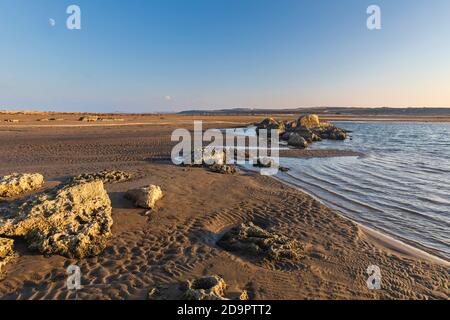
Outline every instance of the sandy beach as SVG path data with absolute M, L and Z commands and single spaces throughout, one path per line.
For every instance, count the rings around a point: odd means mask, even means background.
M 244 289 L 252 299 L 449 299 L 449 263 L 418 251 L 352 222 L 300 190 L 269 177 L 246 171 L 233 175 L 224 175 L 197 168 L 174 166 L 169 159 L 173 143 L 169 139 L 175 128 L 192 129 L 192 120 L 203 120 L 204 129 L 244 126 L 262 119 L 262 116 L 240 116 L 120 115 L 108 116 L 109 120 L 86 123 L 78 121 L 80 114 L 0 114 L 0 176 L 16 172 L 38 172 L 45 176 L 45 188 L 56 185 L 70 176 L 104 170 L 122 170 L 133 174 L 133 180 L 105 186 L 112 203 L 113 234 L 105 250 L 97 256 L 84 259 L 69 259 L 58 255 L 46 256 L 29 250 L 24 240 L 15 240 L 16 258 L 5 266 L 5 274 L 0 281 L 0 299 L 147 299 L 149 291 L 156 287 L 168 294 L 163 298 L 174 299 L 181 283 L 206 275 L 219 275 L 228 283 L 227 298 L 237 298 Z M 298 241 L 303 249 L 302 258 L 296 263 L 262 261 L 226 251 L 216 243 L 223 232 L 239 224 L 249 222 Z M 145 215 L 146 210 L 137 208 L 124 197 L 127 190 L 151 184 L 160 185 L 165 195 L 150 215 Z M 291 151 L 291 157 L 327 157 L 360 155 L 357 150 L 305 150 Z M 66 268 L 74 263 L 81 268 L 83 288 L 76 292 L 68 290 L 66 284 Z M 380 290 L 370 290 L 367 285 L 367 268 L 372 265 L 380 266 L 383 282 Z M 4 122 L 13 118 L 18 122 Z

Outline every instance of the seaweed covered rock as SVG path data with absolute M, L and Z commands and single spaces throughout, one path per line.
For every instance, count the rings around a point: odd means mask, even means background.
M 24 237 L 30 249 L 35 250 L 47 255 L 57 254 L 71 258 L 82 258 L 97 255 L 103 251 L 111 234 L 111 228 L 113 221 L 111 214 L 112 209 L 110 200 L 103 186 L 103 181 L 97 181 L 66 184 L 59 186 L 37 195 L 31 196 L 27 200 L 14 202 L 5 207 L 0 208 L 0 236 L 17 237 Z
M 228 251 L 237 253 L 248 256 L 252 256 L 263 259 L 275 261 L 290 260 L 297 260 L 303 256 L 303 247 L 298 241 L 289 239 L 288 237 L 267 231 L 249 222 L 233 228 L 224 234 L 217 244 L 221 247 Z
M 228 300 L 225 298 L 226 282 L 220 277 L 216 275 L 212 276 L 207 276 L 196 279 L 188 282 L 186 291 L 182 294 L 182 299 L 189 300 Z
M 135 189 L 129 190 L 126 195 L 127 198 L 133 201 L 135 205 L 142 208 L 153 209 L 158 201 L 163 198 L 163 193 L 160 187 L 153 185 L 148 186 Z
M 40 174 L 37 173 L 31 174 L 26 173 L 26 174 L 13 173 L 13 174 L 5 176 L 0 178 L 0 197 L 11 197 L 19 195 L 29 191 L 33 191 L 41 188 L 44 183 L 44 177 Z
M 13 248 L 14 240 L 5 238 L 0 238 L 0 275 L 2 272 L 3 268 L 14 256 L 14 252 Z
M 71 183 L 78 182 L 76 183 L 83 182 L 101 181 L 104 183 L 115 183 L 124 182 L 132 179 L 133 175 L 131 173 L 120 171 L 114 170 L 112 171 L 105 170 L 95 173 L 87 173 L 76 176 L 69 178 L 68 182 Z
M 238 172 L 238 170 L 235 165 L 216 164 L 209 166 L 210 171 L 222 174 L 234 174 Z

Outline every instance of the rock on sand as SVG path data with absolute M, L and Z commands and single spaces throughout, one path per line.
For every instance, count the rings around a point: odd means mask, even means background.
M 11 197 L 19 195 L 29 191 L 32 191 L 40 188 L 44 183 L 44 177 L 40 174 L 36 173 L 32 174 L 22 174 L 14 173 L 0 178 L 0 197 Z
M 112 209 L 110 200 L 100 180 L 86 183 L 76 183 L 59 186 L 40 194 L 32 196 L 24 201 L 17 201 L 4 208 L 0 208 L 0 236 L 15 237 L 24 237 L 29 245 L 29 249 L 36 250 L 46 255 L 57 254 L 71 258 L 83 258 L 99 254 L 106 247 L 107 241 L 111 234 L 111 227 L 113 223 L 111 213 Z
M 264 259 L 276 261 L 289 260 L 297 260 L 303 256 L 303 246 L 297 241 L 289 238 L 263 229 L 250 222 L 233 228 L 229 231 L 218 241 L 218 245 L 228 251 L 234 252 L 249 256 L 253 256 Z
M 226 282 L 220 277 L 215 275 L 213 276 L 207 276 L 203 277 L 187 282 L 187 290 L 183 293 L 182 299 L 187 300 L 229 300 L 225 298 Z
M 128 191 L 126 196 L 133 201 L 136 206 L 149 209 L 154 209 L 156 202 L 160 200 L 163 196 L 162 190 L 159 186 L 151 185 L 150 186 L 133 189 Z

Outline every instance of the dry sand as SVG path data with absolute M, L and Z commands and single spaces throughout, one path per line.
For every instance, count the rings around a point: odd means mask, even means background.
M 39 115 L 7 115 L 8 118 L 20 118 L 21 122 L 12 124 L 0 122 L 0 175 L 16 172 L 40 172 L 47 178 L 47 186 L 54 185 L 68 176 L 105 169 L 130 171 L 136 176 L 132 181 L 106 186 L 113 204 L 114 234 L 107 249 L 97 257 L 80 260 L 71 260 L 58 256 L 46 257 L 29 251 L 24 243 L 18 241 L 15 248 L 20 256 L 6 267 L 6 278 L 0 282 L 0 299 L 145 299 L 149 289 L 155 286 L 172 286 L 201 275 L 220 274 L 229 285 L 228 294 L 234 297 L 246 288 L 252 299 L 422 299 L 428 298 L 448 299 L 449 273 L 448 264 L 403 248 L 396 242 L 372 232 L 341 216 L 304 193 L 271 178 L 248 172 L 242 172 L 237 175 L 221 175 L 198 168 L 176 167 L 166 160 L 171 152 L 170 132 L 177 127 L 192 127 L 192 117 L 170 116 L 141 116 L 128 119 L 119 124 L 96 123 L 87 125 L 75 122 L 79 115 L 65 121 L 37 123 L 35 119 L 44 118 Z M 215 244 L 219 235 L 232 226 L 249 221 L 297 240 L 304 246 L 305 256 L 298 263 L 280 263 L 260 262 L 224 251 Z M 144 216 L 145 210 L 136 208 L 123 196 L 127 190 L 149 184 L 160 185 L 165 194 L 156 211 L 148 217 Z M 206 121 L 204 127 L 230 126 L 254 122 L 256 117 L 194 117 Z M 67 290 L 65 267 L 75 263 L 81 267 L 83 289 L 76 294 Z M 371 265 L 379 265 L 382 275 L 382 290 L 368 290 L 366 268 Z M 331 150 L 316 155 L 320 156 L 336 156 L 340 152 Z M 315 156 L 312 151 L 303 151 L 295 156 Z M 145 125 L 130 125 L 134 122 Z M 346 155 L 355 155 L 351 150 Z

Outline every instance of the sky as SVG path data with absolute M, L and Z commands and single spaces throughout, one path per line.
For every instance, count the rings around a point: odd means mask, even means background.
M 446 0 L 208 0 L 136 0 L 120 1 L 98 0 L 0 0 L 0 109 L 108 112 L 171 112 L 192 109 L 215 109 L 239 107 L 258 108 L 290 108 L 320 106 L 391 107 L 450 107 L 450 1 Z M 81 30 L 70 30 L 66 28 L 67 7 L 74 4 L 81 8 Z M 381 10 L 381 30 L 368 30 L 366 22 L 368 5 L 377 4 Z

